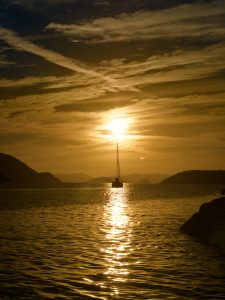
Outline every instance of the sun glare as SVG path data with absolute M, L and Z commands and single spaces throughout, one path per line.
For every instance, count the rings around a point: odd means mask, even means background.
M 107 128 L 110 132 L 111 133 L 111 137 L 115 140 L 120 141 L 120 140 L 124 140 L 127 134 L 127 130 L 129 123 L 127 119 L 114 119 L 109 123 L 107 124 Z

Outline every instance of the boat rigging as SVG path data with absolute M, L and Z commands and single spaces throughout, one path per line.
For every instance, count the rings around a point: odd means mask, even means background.
M 123 186 L 123 181 L 122 183 L 120 176 L 121 178 L 120 173 L 120 167 L 119 152 L 119 145 L 117 140 L 116 158 L 116 175 L 115 179 L 112 183 L 112 187 L 117 188 L 122 188 Z

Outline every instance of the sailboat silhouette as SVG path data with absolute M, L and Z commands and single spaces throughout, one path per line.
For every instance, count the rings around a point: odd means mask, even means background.
M 119 149 L 118 140 L 117 143 L 117 149 L 116 164 L 116 175 L 115 179 L 112 183 L 112 187 L 119 188 L 123 187 L 123 183 L 120 178 L 120 168 L 119 153 Z

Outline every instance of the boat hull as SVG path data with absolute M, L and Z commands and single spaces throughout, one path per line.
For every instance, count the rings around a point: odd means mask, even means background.
M 123 187 L 123 183 L 121 182 L 117 183 L 119 182 L 112 182 L 112 187 L 115 188 L 122 188 Z
M 114 181 L 112 183 L 112 187 L 115 188 L 122 188 L 123 186 L 123 182 L 121 182 L 119 177 L 116 177 Z

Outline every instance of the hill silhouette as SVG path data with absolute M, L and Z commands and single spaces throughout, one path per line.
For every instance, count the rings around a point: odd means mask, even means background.
M 124 176 L 122 176 L 124 182 L 128 182 L 134 184 L 152 184 L 161 182 L 164 179 L 169 176 L 168 174 L 152 173 L 131 173 L 133 174 L 128 174 Z
M 58 173 L 54 175 L 62 181 L 66 183 L 83 183 L 89 180 L 93 179 L 93 177 L 87 174 L 83 173 Z
M 225 182 L 225 171 L 223 170 L 188 170 L 190 171 L 186 171 L 180 172 L 163 180 L 161 183 L 176 184 L 224 184 Z
M 60 184 L 61 182 L 58 178 L 54 177 L 51 173 L 47 172 L 45 172 L 39 173 L 34 170 L 21 161 L 10 155 L 2 153 L 0 153 L 0 183 L 6 183 L 12 185 L 28 185 L 32 186 L 41 185 L 49 185 Z
M 91 184 L 97 184 L 108 183 L 112 182 L 112 178 L 108 177 L 96 177 L 98 178 L 94 178 L 87 181 L 84 183 Z
M 56 173 L 55 176 L 65 183 L 84 183 L 91 184 L 111 182 L 114 176 L 102 177 L 94 177 L 84 173 Z M 122 179 L 124 183 L 125 182 L 135 184 L 152 184 L 161 182 L 164 178 L 168 177 L 170 175 L 155 173 L 132 173 L 130 174 L 122 175 Z

